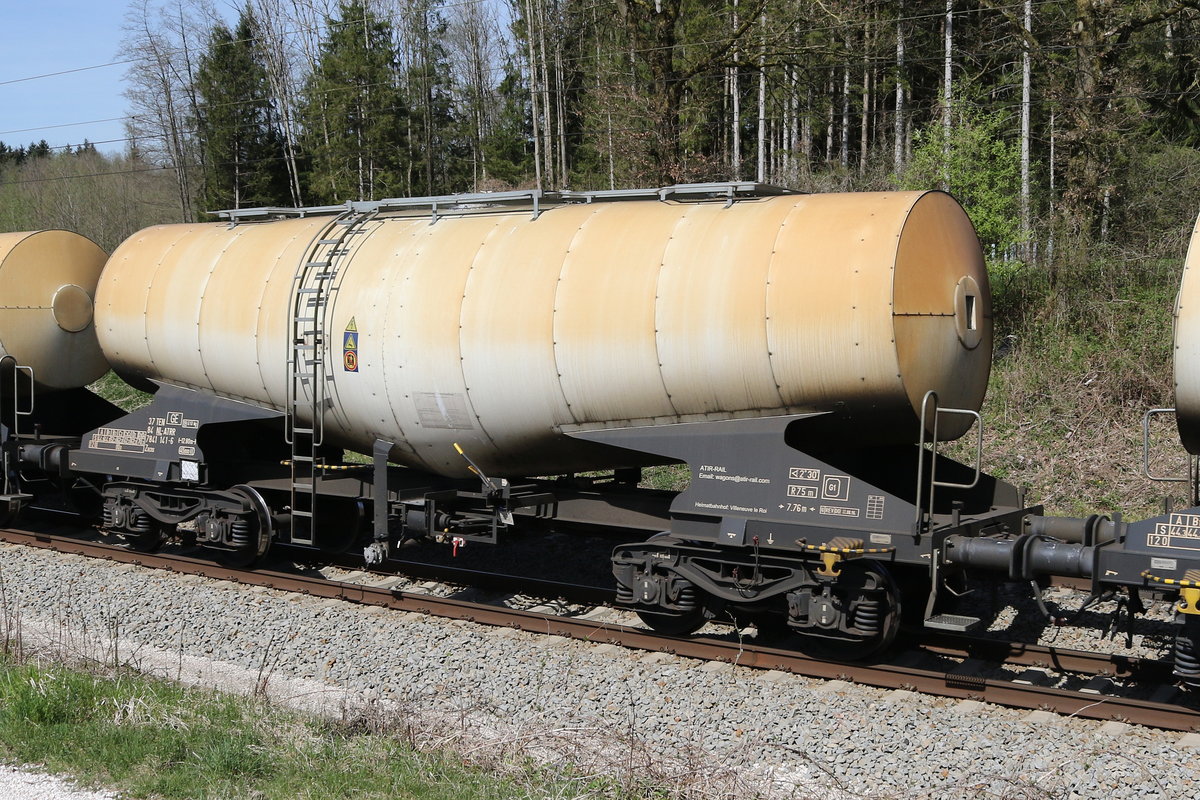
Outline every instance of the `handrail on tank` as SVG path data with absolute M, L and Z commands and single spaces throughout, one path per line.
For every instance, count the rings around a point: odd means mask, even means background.
M 10 354 L 6 354 L 0 360 L 0 368 L 11 364 L 13 371 L 13 387 L 14 409 L 15 418 L 13 431 L 14 435 L 19 435 L 19 417 L 33 415 L 35 408 L 35 372 L 33 367 L 19 364 L 15 357 Z M 29 403 L 27 409 L 21 409 L 19 402 L 20 393 L 19 376 L 22 372 L 27 373 L 29 380 Z
M 35 409 L 36 389 L 34 367 L 19 364 L 16 358 L 10 354 L 5 354 L 0 360 L 0 369 L 10 365 L 13 371 L 12 397 L 13 409 L 12 429 L 11 434 L 14 439 L 20 439 L 20 417 L 32 415 Z M 11 494 L 10 477 L 12 473 L 9 462 L 9 449 L 4 447 L 3 458 L 3 490 L 5 494 Z M 22 409 L 20 403 L 20 389 L 19 376 L 22 372 L 29 376 L 29 404 L 27 409 Z
M 982 474 L 981 466 L 983 443 L 983 428 L 981 415 L 975 409 L 941 408 L 937 405 L 937 392 L 929 389 L 924 396 L 921 405 L 921 414 L 918 447 L 918 464 L 915 502 L 916 508 L 915 529 L 919 531 L 924 520 L 924 511 L 921 501 L 924 485 L 924 470 L 929 402 L 933 401 L 933 422 L 930 441 L 929 512 L 933 512 L 936 487 L 949 488 L 971 489 L 977 486 Z M 942 414 L 953 415 L 965 415 L 975 418 L 977 432 L 974 471 L 973 479 L 968 483 L 941 481 L 936 479 L 938 437 L 937 439 L 938 421 Z
M 1152 418 L 1159 415 L 1176 413 L 1177 408 L 1155 408 L 1147 411 L 1143 417 L 1143 449 L 1142 472 L 1145 477 L 1155 482 L 1164 482 L 1187 483 L 1190 489 L 1191 498 L 1191 505 L 1200 504 L 1200 459 L 1189 453 L 1187 459 L 1188 474 L 1184 476 L 1161 476 L 1152 474 L 1150 463 L 1150 428 Z
M 641 200 L 653 200 L 666 201 L 673 198 L 712 200 L 725 199 L 727 207 L 739 199 L 753 199 L 770 196 L 803 194 L 797 191 L 768 184 L 744 181 L 677 184 L 658 188 L 585 191 L 562 191 L 555 195 L 564 202 L 572 201 L 590 203 L 598 201 Z
M 271 206 L 211 211 L 207 213 L 230 221 L 231 226 L 242 222 L 284 217 L 300 217 L 335 214 L 398 211 L 413 209 L 429 209 L 433 223 L 442 214 L 456 210 L 470 211 L 493 206 L 530 205 L 535 219 L 539 216 L 544 205 L 629 200 L 651 200 L 666 201 L 670 199 L 725 200 L 728 208 L 735 200 L 802 193 L 772 185 L 745 181 L 680 184 L 655 188 L 549 192 L 537 189 L 414 197 L 399 197 L 368 201 L 348 201 L 344 204 L 306 207 L 281 207 Z
M 1160 415 L 1176 413 L 1176 408 L 1153 408 L 1144 413 L 1142 427 L 1143 439 L 1142 443 L 1143 447 L 1143 474 L 1150 480 L 1160 482 L 1189 482 L 1192 477 L 1160 476 L 1152 474 L 1150 463 L 1150 428 L 1152 418 Z

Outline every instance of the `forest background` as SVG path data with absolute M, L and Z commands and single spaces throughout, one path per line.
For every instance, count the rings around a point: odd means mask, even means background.
M 208 210 L 531 188 L 589 190 L 735 180 L 774 184 L 808 192 L 946 188 L 968 209 L 990 261 L 997 355 L 987 407 L 987 469 L 1025 485 L 1057 512 L 1144 511 L 1169 491 L 1182 501 L 1185 487 L 1148 483 L 1140 474 L 1140 415 L 1148 407 L 1171 404 L 1171 306 L 1189 233 L 1200 207 L 1200 0 L 984 0 L 340 0 L 250 0 L 228 21 L 209 0 L 135 0 L 127 10 L 121 58 L 131 59 L 126 79 L 128 145 L 120 154 L 89 146 L 0 145 L 0 230 L 55 227 L 80 231 L 109 250 L 137 229 L 154 223 L 211 219 Z M 1154 451 L 1155 470 L 1177 474 L 1185 468 L 1167 426 L 1158 426 Z

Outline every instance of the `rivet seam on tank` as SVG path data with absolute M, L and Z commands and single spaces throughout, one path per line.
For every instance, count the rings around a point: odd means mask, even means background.
M 763 295 L 764 317 L 764 324 L 763 329 L 768 359 L 767 364 L 771 377 L 779 396 L 779 404 L 781 408 L 785 406 L 782 390 L 782 385 L 778 379 L 775 367 L 774 354 L 771 344 L 770 323 L 771 317 L 765 312 L 769 305 L 771 278 L 775 263 L 775 257 L 778 251 L 778 242 L 791 217 L 796 211 L 799 202 L 793 202 L 791 207 L 784 215 L 776 233 L 766 271 L 767 278 Z
M 153 290 L 157 278 L 168 253 L 174 249 L 184 234 L 180 232 L 180 235 L 174 238 L 160 256 L 146 288 L 147 298 Z M 149 333 L 149 313 L 147 308 L 142 312 L 144 339 L 148 361 L 152 369 L 157 371 L 158 367 L 149 344 L 150 340 Z
M 551 315 L 552 346 L 551 351 L 554 361 L 556 376 L 561 379 L 563 375 L 559 368 L 558 349 L 559 343 L 555 337 L 554 331 L 557 329 L 554 323 L 559 312 L 558 293 L 558 287 L 563 281 L 562 275 L 570 255 L 573 251 L 573 245 L 582 231 L 587 222 L 599 212 L 599 206 L 593 206 L 578 227 L 568 244 L 559 270 Z M 572 404 L 569 400 L 560 380 L 557 384 L 564 403 L 568 409 L 572 409 Z M 572 412 L 571 418 L 573 423 L 578 423 Z

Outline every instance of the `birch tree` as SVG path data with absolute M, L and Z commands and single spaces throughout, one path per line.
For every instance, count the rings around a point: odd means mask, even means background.
M 199 160 L 189 120 L 197 119 L 198 100 L 195 91 L 195 74 L 204 34 L 215 15 L 205 0 L 186 0 L 157 4 L 152 0 L 136 0 L 128 9 L 123 27 L 122 52 L 133 61 L 126 73 L 127 88 L 124 93 L 131 110 L 126 126 L 130 140 L 140 156 L 173 172 L 176 182 L 180 221 L 191 221 L 196 216 L 193 172 Z
M 447 41 L 450 61 L 457 77 L 455 83 L 459 88 L 459 104 L 470 123 L 471 174 L 472 186 L 477 191 L 489 182 L 487 155 L 484 145 L 492 130 L 499 100 L 492 74 L 502 66 L 504 51 L 501 30 L 495 15 L 495 6 L 479 3 L 467 3 L 455 7 L 449 22 Z
M 237 26 L 232 32 L 221 22 L 210 31 L 207 50 L 200 57 L 196 79 L 197 93 L 201 101 L 197 110 L 196 130 L 202 161 L 204 207 L 209 210 L 264 205 L 278 205 L 286 202 L 288 180 L 283 138 L 274 123 L 269 100 L 270 90 L 261 49 L 257 22 L 250 8 L 240 12 Z

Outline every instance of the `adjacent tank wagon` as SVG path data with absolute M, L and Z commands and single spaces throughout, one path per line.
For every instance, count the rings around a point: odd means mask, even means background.
M 51 391 L 78 388 L 98 379 L 109 369 L 98 342 L 93 321 L 93 298 L 107 255 L 98 245 L 80 235 L 60 229 L 0 234 L 0 359 L 9 357 L 27 368 L 39 389 Z

